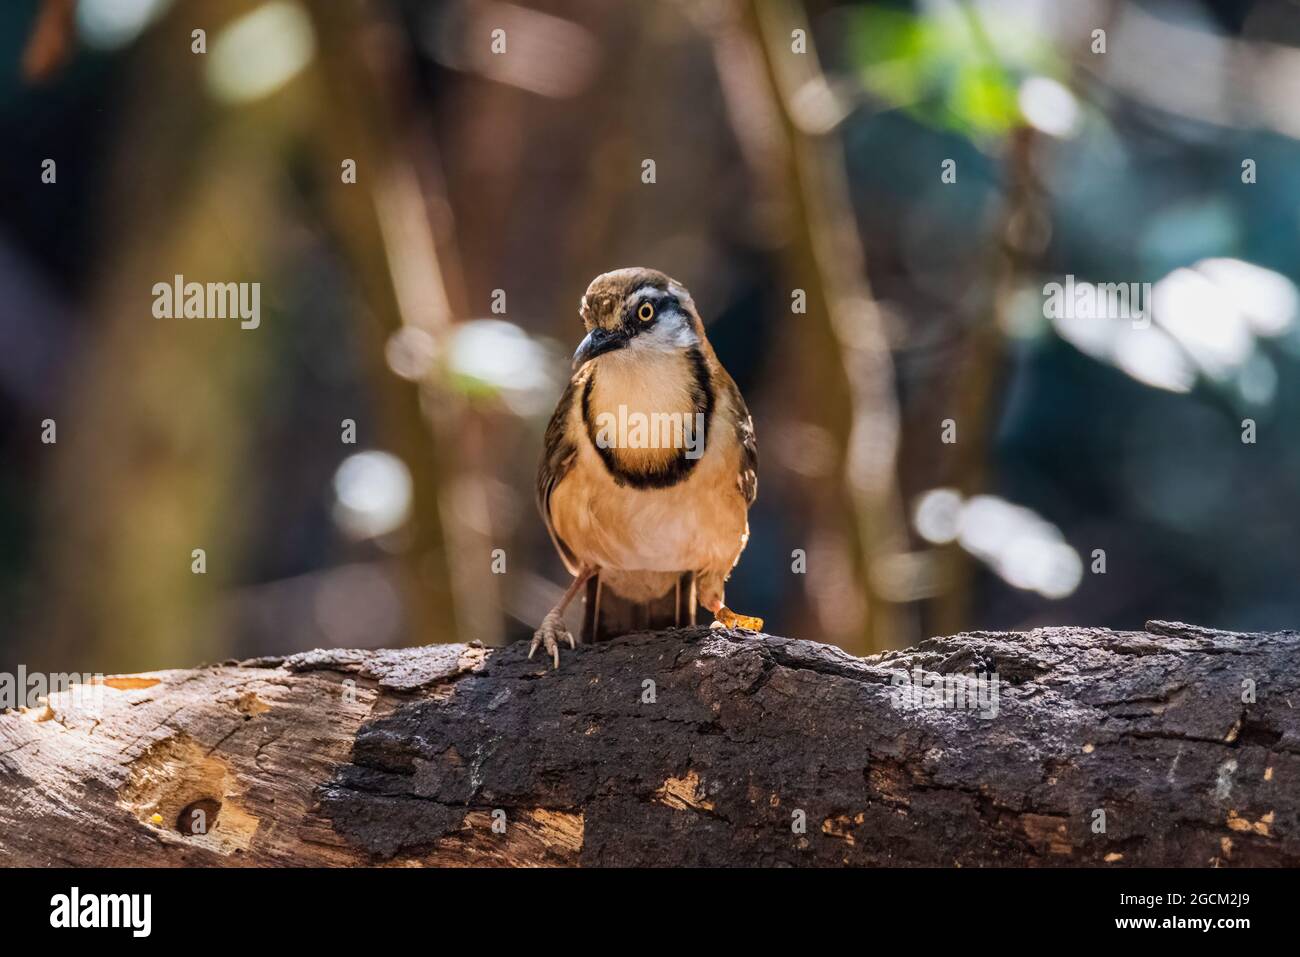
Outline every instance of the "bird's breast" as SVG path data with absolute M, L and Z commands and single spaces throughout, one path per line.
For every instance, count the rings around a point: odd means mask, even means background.
M 707 367 L 697 351 L 639 354 L 629 350 L 604 357 L 593 371 L 584 388 L 580 410 L 582 430 L 616 479 L 637 487 L 667 487 L 686 477 L 697 465 L 707 449 L 714 403 Z
M 552 510 L 557 532 L 583 563 L 609 568 L 671 572 L 707 569 L 731 569 L 747 538 L 746 506 L 735 487 L 734 476 L 729 484 L 707 458 L 688 478 L 668 488 L 640 489 L 617 483 L 590 449 L 582 449 L 573 468 L 552 494 Z
M 740 455 L 730 409 L 702 398 L 700 378 L 685 356 L 679 367 L 604 363 L 595 370 L 580 407 L 572 410 L 572 433 L 580 433 L 574 466 L 552 493 L 551 510 L 557 533 L 583 562 L 608 568 L 673 572 L 707 569 L 731 569 L 747 538 L 747 505 L 735 485 Z

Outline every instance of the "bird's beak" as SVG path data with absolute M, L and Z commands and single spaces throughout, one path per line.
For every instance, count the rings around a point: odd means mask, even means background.
M 622 348 L 627 345 L 627 336 L 621 331 L 611 332 L 601 327 L 597 327 L 589 332 L 580 344 L 573 357 L 573 369 L 577 369 L 587 362 L 602 354 Z

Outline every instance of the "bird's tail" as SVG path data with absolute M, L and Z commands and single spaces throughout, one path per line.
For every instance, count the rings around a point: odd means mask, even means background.
M 581 640 L 585 643 L 605 641 L 628 633 L 694 625 L 696 620 L 696 591 L 694 573 L 687 572 L 680 575 L 674 585 L 661 597 L 647 601 L 637 601 L 626 598 L 603 585 L 599 573 L 587 581 Z

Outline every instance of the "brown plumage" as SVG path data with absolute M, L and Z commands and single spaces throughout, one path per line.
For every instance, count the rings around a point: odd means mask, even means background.
M 574 643 L 561 616 L 581 587 L 588 588 L 583 640 L 596 640 L 634 629 L 692 624 L 696 599 L 725 626 L 758 628 L 762 621 L 735 615 L 723 603 L 723 585 L 748 540 L 747 511 L 757 492 L 757 453 L 752 420 L 738 389 L 715 355 L 688 290 L 661 272 L 630 267 L 597 276 L 583 297 L 580 313 L 588 333 L 574 357 L 574 372 L 548 427 L 537 482 L 538 505 L 552 540 L 575 581 L 535 634 L 531 651 L 544 644 L 558 667 L 558 642 Z

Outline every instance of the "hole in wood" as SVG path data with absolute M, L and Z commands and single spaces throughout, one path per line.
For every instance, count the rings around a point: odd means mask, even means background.
M 202 798 L 187 805 L 183 808 L 178 816 L 176 824 L 177 830 L 181 833 L 188 836 L 204 834 L 208 833 L 214 826 L 222 806 L 220 801 L 213 798 Z

